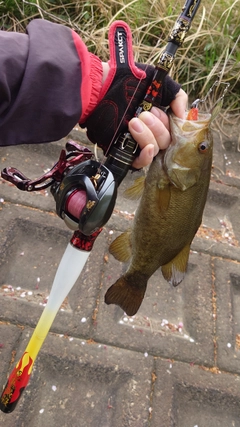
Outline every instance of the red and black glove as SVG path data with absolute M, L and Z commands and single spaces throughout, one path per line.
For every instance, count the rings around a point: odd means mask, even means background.
M 98 104 L 84 123 L 79 123 L 82 128 L 87 128 L 87 134 L 89 139 L 103 149 L 104 153 L 114 137 L 115 140 L 119 133 L 127 131 L 129 121 L 134 115 L 137 107 L 143 99 L 152 80 L 155 68 L 149 65 L 134 63 L 133 55 L 131 30 L 125 22 L 121 21 L 116 21 L 110 26 L 109 36 L 110 58 L 109 64 L 110 70 L 100 93 Z M 176 95 L 180 89 L 180 85 L 167 76 L 164 81 L 162 89 L 156 98 L 154 105 L 158 107 L 166 107 L 174 100 Z

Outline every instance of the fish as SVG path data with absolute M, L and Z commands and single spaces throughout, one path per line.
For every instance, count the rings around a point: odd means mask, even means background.
M 190 109 L 186 114 L 185 119 L 178 118 L 171 112 L 169 117 L 172 140 L 168 148 L 159 152 L 153 160 L 145 177 L 138 178 L 131 188 L 127 190 L 126 196 L 133 199 L 142 195 L 134 217 L 132 228 L 124 232 L 111 243 L 108 252 L 121 262 L 129 262 L 128 270 L 105 293 L 105 304 L 117 304 L 129 316 L 135 315 L 142 303 L 149 279 L 160 267 L 164 279 L 174 286 L 181 283 L 187 271 L 191 243 L 201 223 L 210 183 L 213 152 L 213 139 L 211 131 L 211 113 L 196 112 L 195 109 Z

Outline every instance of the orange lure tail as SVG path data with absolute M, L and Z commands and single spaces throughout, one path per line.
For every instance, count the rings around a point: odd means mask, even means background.
M 198 120 L 198 108 L 194 108 L 196 107 L 192 108 L 191 108 L 188 113 L 187 118 L 187 120 L 196 120 L 194 121 Z

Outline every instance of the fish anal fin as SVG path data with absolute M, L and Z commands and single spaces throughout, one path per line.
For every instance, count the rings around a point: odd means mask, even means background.
M 133 185 L 126 189 L 123 194 L 124 197 L 131 200 L 138 200 L 142 195 L 144 189 L 145 177 L 146 176 L 141 176 L 134 181 Z
M 143 300 L 145 294 L 147 283 L 147 279 L 142 275 L 141 281 L 136 287 L 134 276 L 134 274 L 128 278 L 127 274 L 120 277 L 107 291 L 105 295 L 105 303 L 109 305 L 110 304 L 115 304 L 121 307 L 124 312 L 129 316 L 135 315 L 139 308 Z
M 187 269 L 188 262 L 190 249 L 190 244 L 187 244 L 178 254 L 177 256 L 168 263 L 162 266 L 161 269 L 162 273 L 164 277 L 168 282 L 174 286 L 177 286 L 183 279 L 186 273 Z
M 118 261 L 125 262 L 129 261 L 132 255 L 131 240 L 131 230 L 127 230 L 127 231 L 118 236 L 114 241 L 110 244 L 109 249 L 110 254 L 114 256 Z

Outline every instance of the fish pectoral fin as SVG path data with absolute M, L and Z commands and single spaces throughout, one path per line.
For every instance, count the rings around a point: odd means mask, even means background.
M 164 277 L 168 282 L 174 286 L 176 286 L 181 283 L 186 273 L 187 269 L 188 262 L 190 249 L 190 244 L 187 244 L 177 256 L 167 264 L 163 265 L 161 268 L 162 273 Z
M 142 195 L 144 189 L 145 177 L 146 176 L 141 176 L 134 181 L 133 185 L 124 191 L 123 196 L 128 199 L 133 200 L 138 200 Z
M 119 236 L 110 244 L 109 249 L 110 254 L 114 256 L 117 260 L 121 262 L 125 262 L 129 261 L 132 255 L 131 238 L 131 230 L 127 230 L 127 231 L 123 233 Z
M 129 316 L 135 315 L 139 308 L 143 300 L 145 293 L 147 285 L 147 279 L 143 277 L 141 281 L 137 286 L 133 275 L 128 277 L 127 274 L 119 278 L 107 291 L 105 295 L 105 303 L 109 305 L 110 304 L 115 304 L 121 307 L 124 312 Z
M 169 185 L 159 190 L 157 194 L 158 207 L 159 207 L 162 214 L 165 214 L 167 211 L 169 207 L 171 196 L 171 190 Z

